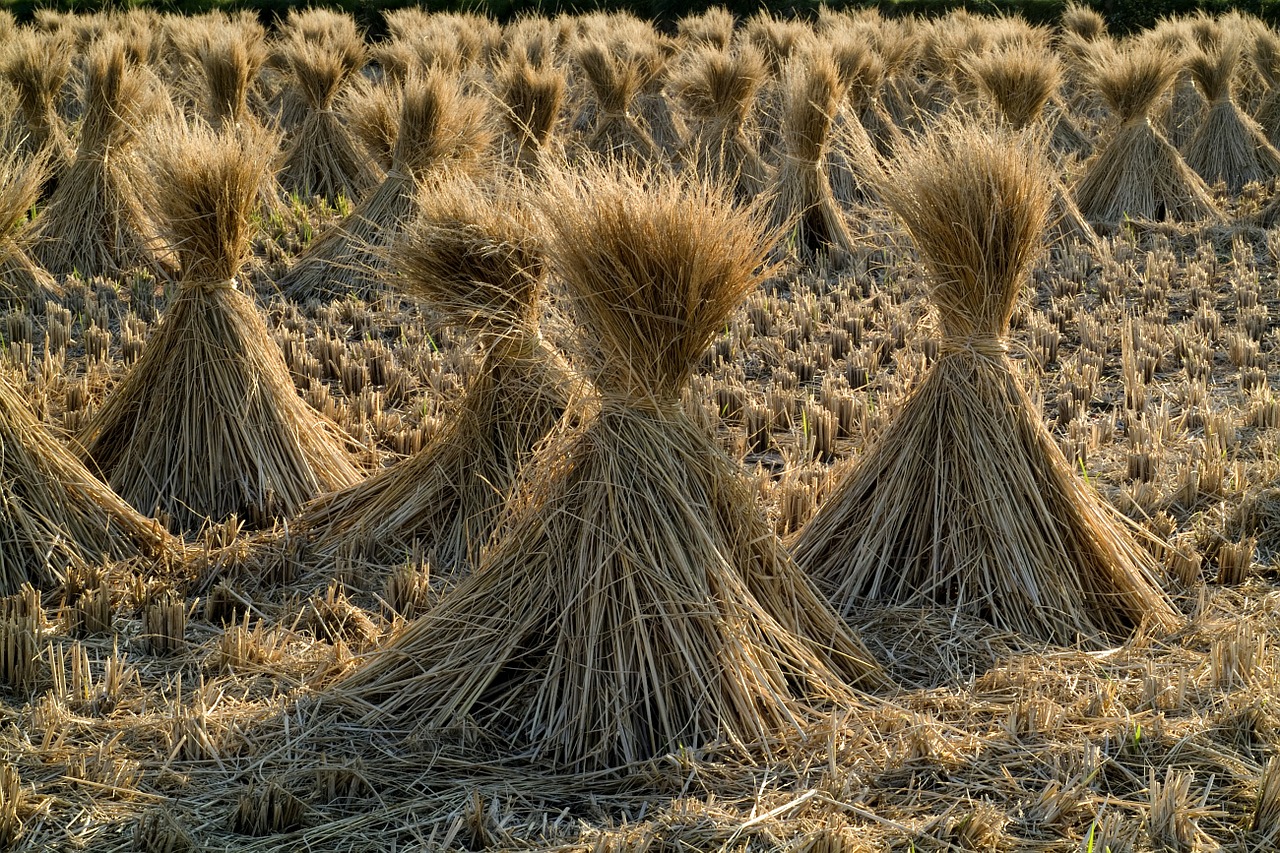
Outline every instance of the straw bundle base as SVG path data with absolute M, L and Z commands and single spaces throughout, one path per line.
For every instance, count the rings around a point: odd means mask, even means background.
M 769 179 L 768 170 L 758 153 L 752 146 L 741 126 L 735 122 L 711 119 L 695 124 L 682 148 L 682 156 L 705 180 L 722 183 L 733 188 L 734 198 L 748 203 L 766 189 Z
M 1076 200 L 1081 211 L 1090 222 L 1115 223 L 1127 217 L 1185 222 L 1216 219 L 1218 215 L 1211 196 L 1203 181 L 1190 169 L 1174 147 L 1144 119 L 1123 124 L 1109 143 L 1086 167 L 1086 171 L 1076 188 Z
M 308 533 L 316 553 L 341 553 L 349 559 L 381 566 L 397 565 L 412 553 L 426 554 L 434 570 L 456 570 L 476 563 L 481 546 L 488 540 L 518 470 L 538 442 L 552 430 L 564 411 L 568 395 L 566 370 L 544 346 L 537 353 L 521 358 L 489 357 L 451 422 L 413 457 L 347 489 L 320 497 L 305 509 L 297 522 Z
M 802 162 L 790 157 L 785 157 L 777 173 L 772 191 L 774 212 L 773 225 L 789 232 L 786 242 L 793 245 L 801 252 L 811 257 L 833 251 L 853 252 L 854 240 L 833 193 L 824 163 Z
M 139 360 L 80 436 L 86 455 L 118 493 L 135 507 L 164 517 L 174 531 L 194 530 L 208 519 L 223 521 L 234 513 L 254 526 L 268 525 L 276 517 L 294 515 L 316 494 L 352 484 L 359 475 L 339 443 L 337 432 L 297 395 L 283 358 L 249 297 L 229 286 L 186 285 L 182 287 Z
M 11 244 L 7 246 L 0 244 L 0 304 L 12 307 L 25 306 L 32 308 L 41 307 L 48 300 L 60 298 L 62 290 L 56 280 L 47 272 L 36 265 L 20 246 Z
M 771 566 L 759 549 L 771 536 L 731 470 L 702 432 L 678 412 L 643 411 L 609 406 L 580 431 L 565 430 L 543 456 L 556 466 L 530 477 L 514 499 L 511 513 L 477 571 L 338 687 L 349 699 L 373 705 L 376 713 L 420 719 L 426 729 L 443 729 L 467 719 L 509 750 L 581 769 L 619 766 L 720 741 L 754 754 L 765 753 L 814 713 L 809 702 L 846 704 L 856 700 L 817 645 L 786 629 L 790 613 L 773 613 L 753 592 L 747 578 L 758 574 L 760 584 L 794 571 L 783 557 Z
M 1248 183 L 1268 180 L 1280 174 L 1280 153 L 1268 142 L 1264 133 L 1258 125 L 1240 112 L 1230 99 L 1220 99 L 1212 104 L 1196 127 L 1195 131 L 1184 151 L 1184 161 L 1210 185 L 1222 181 L 1230 193 L 1238 193 Z
M 145 519 L 96 478 L 35 418 L 6 379 L 0 379 L 0 596 L 15 593 L 24 582 L 44 586 L 61 580 L 68 568 L 102 561 L 135 557 L 161 558 L 169 546 L 168 538 L 155 522 Z
M 1170 630 L 1176 623 L 1174 611 L 1157 584 L 1152 560 L 1121 526 L 1120 518 L 1073 472 L 1019 384 L 1005 355 L 944 354 L 886 431 L 874 451 L 860 459 L 839 488 L 795 541 L 795 559 L 829 594 L 837 609 L 847 613 L 871 600 L 910 606 L 939 606 L 1045 642 L 1099 644 L 1127 634 L 1139 626 Z
M 377 182 L 377 174 L 371 161 L 361 152 L 335 112 L 327 109 L 312 109 L 302 121 L 289 147 L 280 176 L 282 189 L 309 198 L 318 196 L 333 204 L 340 196 L 358 202 Z
M 277 282 L 280 291 L 295 301 L 335 299 L 350 294 L 369 301 L 381 292 L 390 249 L 414 210 L 415 182 L 410 176 L 389 176 L 344 219 L 327 230 L 308 246 L 296 262 Z

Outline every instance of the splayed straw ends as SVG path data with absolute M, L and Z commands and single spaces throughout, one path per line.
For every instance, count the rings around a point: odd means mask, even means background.
M 478 170 L 483 164 L 493 135 L 488 125 L 488 104 L 483 98 L 465 95 L 454 75 L 436 68 L 421 75 L 412 73 L 399 97 L 399 125 L 391 151 L 391 166 L 379 186 L 346 217 L 310 244 L 292 268 L 277 283 L 282 292 L 296 300 L 329 299 L 349 293 L 368 299 L 381 291 L 389 250 L 415 212 L 418 187 L 430 176 Z
M 26 158 L 18 150 L 0 154 L 0 302 L 12 305 L 38 306 L 57 293 L 59 289 L 53 277 L 35 264 L 27 253 L 19 228 L 36 201 L 48 170 L 47 148 L 46 153 Z
M 140 515 L 89 472 L 34 416 L 7 375 L 0 377 L 0 595 L 15 594 L 23 583 L 45 586 L 63 579 L 68 569 L 111 559 L 149 558 L 158 560 L 171 551 L 173 544 L 160 526 Z
M 1173 56 L 1151 46 L 1135 45 L 1122 49 L 1108 48 L 1096 50 L 1091 58 L 1090 73 L 1095 85 L 1114 115 L 1116 127 L 1085 167 L 1085 173 L 1075 188 L 1077 204 L 1090 222 L 1118 222 L 1126 216 L 1154 220 L 1194 221 L 1218 218 L 1216 208 L 1205 184 L 1148 118 L 1154 102 L 1169 88 L 1178 70 Z
M 542 171 L 542 163 L 553 142 L 553 135 L 565 102 L 567 83 L 563 70 L 551 64 L 539 66 L 527 61 L 523 56 L 514 55 L 497 71 L 496 88 L 500 114 L 506 129 L 507 159 L 529 177 L 536 177 Z
M 1260 126 L 1241 111 L 1233 99 L 1232 86 L 1243 47 L 1238 34 L 1224 32 L 1213 48 L 1193 50 L 1186 58 L 1187 68 L 1197 87 L 1208 103 L 1207 108 L 1195 124 L 1195 129 L 1184 150 L 1185 161 L 1210 185 L 1222 181 L 1230 192 L 1238 193 L 1247 183 L 1266 180 L 1280 174 L 1280 153 L 1270 144 Z
M 162 518 L 174 531 L 190 531 L 210 519 L 221 521 L 234 514 L 258 526 L 296 512 L 316 494 L 353 483 L 358 475 L 339 443 L 335 428 L 310 409 L 296 393 L 287 366 L 249 296 L 237 289 L 236 278 L 247 259 L 252 228 L 250 217 L 265 167 L 260 151 L 272 141 L 261 132 L 192 130 L 155 139 L 157 188 L 153 202 L 182 266 L 181 286 L 139 359 L 79 436 L 87 456 L 125 500 Z
M 84 276 L 111 275 L 140 268 L 166 273 L 157 254 L 158 238 L 139 198 L 139 188 L 130 160 L 139 132 L 155 109 L 156 101 L 144 71 L 128 61 L 122 41 L 108 36 L 93 45 L 85 68 L 84 113 L 75 157 L 62 175 L 33 231 L 32 257 L 55 276 L 77 272 Z
M 1119 517 L 1073 472 L 1018 379 L 1005 351 L 1008 326 L 1018 295 L 1039 255 L 1051 197 L 1044 155 L 1026 136 L 954 126 L 937 131 L 891 163 L 881 193 L 913 238 L 930 275 L 930 297 L 938 312 L 942 334 L 939 358 L 872 447 L 863 454 L 794 544 L 795 559 L 830 593 L 837 608 L 846 612 L 868 601 L 937 606 L 973 615 L 1040 641 L 1101 644 L 1143 625 L 1169 630 L 1175 623 L 1174 611 L 1156 583 L 1154 561 L 1130 536 Z
M 856 701 L 844 681 L 876 674 L 861 649 L 801 578 L 769 530 L 734 465 L 685 414 L 678 397 L 703 349 L 756 280 L 767 245 L 757 224 L 719 192 L 667 178 L 646 181 L 594 170 L 558 181 L 544 204 L 552 264 L 569 289 L 583 335 L 581 355 L 601 394 L 598 410 L 585 409 L 562 427 L 529 465 L 506 516 L 475 572 L 338 687 L 341 696 L 372 705 L 376 714 L 410 715 L 431 730 L 470 720 L 494 738 L 495 748 L 581 769 L 619 766 L 717 742 L 758 756 L 813 713 L 812 706 Z
M 21 31 L 10 38 L 1 59 L 4 77 L 17 94 L 19 108 L 26 127 L 26 133 L 21 143 L 24 150 L 33 154 L 44 152 L 50 159 L 52 173 L 60 173 L 70 160 L 74 150 L 57 109 L 63 88 L 70 74 L 74 52 L 68 38 L 32 31 Z
M 521 199 L 512 192 L 484 188 L 463 177 L 432 185 L 420 195 L 421 214 L 395 249 L 398 287 L 427 303 L 444 321 L 469 329 L 486 349 L 480 370 L 448 423 L 414 457 L 348 489 L 317 499 L 297 519 L 320 553 L 340 553 L 353 560 L 387 566 L 402 563 L 411 553 L 425 554 L 434 570 L 454 571 L 473 566 L 492 531 L 517 474 L 535 446 L 561 418 L 571 393 L 569 369 L 539 336 L 538 324 L 547 260 Z

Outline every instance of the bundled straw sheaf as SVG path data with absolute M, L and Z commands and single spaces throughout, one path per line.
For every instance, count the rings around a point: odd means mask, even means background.
M 795 557 L 845 613 L 870 601 L 936 606 L 979 617 L 1039 641 L 1105 643 L 1143 625 L 1170 630 L 1176 614 L 1157 584 L 1154 560 L 1130 536 L 1119 516 L 1072 470 L 1021 384 L 1006 353 L 1008 327 L 1019 293 L 1040 253 L 1051 198 L 1049 172 L 1040 149 L 1026 135 L 961 128 L 958 124 L 933 133 L 890 164 L 881 193 L 913 238 L 929 276 L 929 291 L 942 331 L 938 359 L 872 446 L 861 455 L 795 543 Z
M 82 120 L 77 150 L 35 225 L 31 255 L 46 269 L 57 276 L 78 271 L 82 276 L 110 275 L 139 268 L 165 272 L 156 251 L 158 247 L 154 226 L 143 207 L 131 155 L 140 131 L 157 106 L 147 73 L 127 60 L 123 42 L 107 36 L 92 47 L 86 61 Z
M 1139 44 L 1122 49 L 1108 48 L 1095 50 L 1089 67 L 1093 83 L 1114 115 L 1114 129 L 1085 168 L 1085 173 L 1075 188 L 1077 204 L 1087 219 L 1094 222 L 1116 222 L 1127 216 L 1155 220 L 1191 221 L 1216 218 L 1217 213 L 1206 185 L 1151 122 L 1148 115 L 1155 101 L 1168 90 L 1178 69 L 1173 56 L 1157 48 Z
M 49 160 L 53 180 L 64 169 L 71 158 L 73 149 L 58 111 L 62 90 L 71 72 L 74 53 L 71 43 L 65 37 L 32 31 L 21 31 L 7 40 L 7 48 L 3 54 L 3 75 L 17 95 L 17 102 L 25 127 L 21 146 L 29 153 L 45 153 Z
M 566 99 L 567 82 L 562 68 L 549 64 L 538 66 L 520 56 L 513 56 L 497 71 L 496 90 L 500 114 L 507 131 L 508 160 L 518 167 L 526 176 L 535 177 L 541 170 L 544 157 L 549 148 Z
M 205 80 L 204 115 L 214 129 L 247 125 L 256 120 L 248 107 L 249 93 L 267 57 L 267 49 L 260 30 L 227 27 L 216 29 L 213 35 L 200 51 L 199 56 Z
M 540 339 L 538 324 L 547 266 L 541 241 L 520 198 L 512 192 L 482 187 L 463 177 L 454 177 L 421 192 L 420 215 L 395 248 L 396 283 L 407 293 L 424 301 L 445 322 L 470 329 L 485 349 L 478 373 L 448 423 L 412 458 L 350 488 L 318 499 L 298 519 L 321 553 L 341 552 L 349 558 L 388 566 L 403 562 L 412 553 L 426 554 L 434 570 L 452 571 L 473 565 L 491 533 L 518 472 L 535 446 L 561 418 L 570 395 L 568 366 Z
M 842 117 L 851 125 L 855 118 L 879 156 L 889 156 L 899 143 L 902 133 L 884 107 L 882 99 L 887 73 L 886 62 L 872 47 L 863 34 L 849 31 L 835 33 L 830 40 L 830 51 L 846 91 L 846 102 L 852 115 Z
M 326 299 L 353 293 L 367 299 L 380 291 L 389 249 L 414 213 L 418 188 L 426 178 L 447 173 L 474 171 L 483 165 L 492 139 L 486 100 L 465 94 L 455 76 L 437 68 L 422 75 L 412 73 L 398 99 L 398 128 L 390 154 L 391 167 L 379 185 L 346 217 L 311 243 L 288 272 L 277 283 L 282 292 L 295 299 Z
M 274 48 L 273 63 L 283 70 L 301 108 L 301 114 L 286 150 L 280 181 L 283 188 L 308 198 L 317 195 L 333 203 L 340 195 L 351 200 L 359 200 L 377 182 L 377 175 L 372 162 L 358 147 L 335 108 L 339 94 L 365 63 L 366 48 L 357 31 L 343 28 L 333 34 L 308 36 L 305 29 L 295 29 Z
M 1258 28 L 1254 35 L 1251 54 L 1251 64 L 1267 88 L 1254 114 L 1254 118 L 1261 127 L 1269 142 L 1274 146 L 1280 145 L 1280 37 L 1269 28 Z
M 692 14 L 681 17 L 677 22 L 677 34 L 687 48 L 707 47 L 722 51 L 727 51 L 733 41 L 736 22 L 734 15 L 722 6 L 710 7 L 699 14 Z
M 593 94 L 595 111 L 594 124 L 584 141 L 587 149 L 611 158 L 640 163 L 653 161 L 658 156 L 658 148 L 650 132 L 633 108 L 635 100 L 646 85 L 653 70 L 644 53 L 617 42 L 586 41 L 578 47 L 576 58 L 579 67 Z
M 1062 14 L 1060 21 L 1063 30 L 1087 41 L 1095 41 L 1106 36 L 1107 30 L 1106 20 L 1101 13 L 1087 6 L 1073 2 L 1068 3 Z
M 45 153 L 25 157 L 17 149 L 0 154 L 0 304 L 39 306 L 58 292 L 57 282 L 48 273 L 36 265 L 29 256 L 19 228 L 37 200 L 48 169 L 48 154 L 46 148 Z
M 732 52 L 710 47 L 700 49 L 686 59 L 672 81 L 672 86 L 692 121 L 683 156 L 704 179 L 733 187 L 736 197 L 742 200 L 751 200 L 766 187 L 770 175 L 746 132 L 746 123 L 756 95 L 767 73 L 763 59 L 754 48 L 747 46 Z
M 773 209 L 772 226 L 789 234 L 789 240 L 802 253 L 814 255 L 833 250 L 852 251 L 853 239 L 833 194 L 826 168 L 827 154 L 834 120 L 844 94 L 836 66 L 823 51 L 813 51 L 792 63 L 788 68 L 784 83 L 785 98 L 782 127 L 783 141 L 782 159 L 770 191 Z
M 63 579 L 70 568 L 137 557 L 159 559 L 170 553 L 173 545 L 163 528 L 140 515 L 88 471 L 32 414 L 8 376 L 0 376 L 0 595 L 14 594 L 24 582 L 43 587 Z
M 758 224 L 720 192 L 668 178 L 645 182 L 614 173 L 596 171 L 559 181 L 543 203 L 551 263 L 568 288 L 584 338 L 577 349 L 601 393 L 598 408 L 584 408 L 558 430 L 525 469 L 506 516 L 474 572 L 337 688 L 348 699 L 368 704 L 372 713 L 408 716 L 428 730 L 446 730 L 463 720 L 490 736 L 495 749 L 580 769 L 615 767 L 713 743 L 757 755 L 766 753 L 820 705 L 855 702 L 846 681 L 876 676 L 863 651 L 805 583 L 768 529 L 739 472 L 710 437 L 685 416 L 678 397 L 701 352 L 742 297 L 754 287 L 767 246 Z
M 209 519 L 221 521 L 234 514 L 256 526 L 296 512 L 316 494 L 353 483 L 358 475 L 338 441 L 336 431 L 298 397 L 284 360 L 249 296 L 239 290 L 236 279 L 249 256 L 253 205 L 267 166 L 260 154 L 272 141 L 265 131 L 191 131 L 155 139 L 156 192 L 152 202 L 182 265 L 180 288 L 137 362 L 79 436 L 86 456 L 126 501 L 164 519 L 173 531 L 191 531 Z
M 1247 183 L 1266 180 L 1280 174 L 1280 154 L 1270 143 L 1257 123 L 1241 111 L 1233 99 L 1232 88 L 1243 47 L 1239 33 L 1224 33 L 1213 48 L 1193 50 L 1186 58 L 1187 70 L 1209 105 L 1195 125 L 1195 129 L 1184 151 L 1186 163 L 1210 185 L 1222 181 L 1230 192 L 1238 193 Z

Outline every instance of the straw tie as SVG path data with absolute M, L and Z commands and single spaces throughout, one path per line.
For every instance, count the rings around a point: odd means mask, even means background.
M 187 282 L 189 286 L 205 291 L 210 292 L 222 290 L 238 290 L 238 281 L 234 278 L 206 281 L 199 281 Z
M 999 360 L 1008 354 L 1009 348 L 1007 342 L 1001 338 L 957 337 L 946 337 L 940 343 L 939 356 L 958 355 L 980 357 Z

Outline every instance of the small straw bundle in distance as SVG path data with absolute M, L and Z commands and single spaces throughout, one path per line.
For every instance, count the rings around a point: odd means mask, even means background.
M 746 132 L 745 127 L 757 92 L 767 73 L 763 59 L 755 48 L 745 45 L 732 52 L 712 47 L 699 49 L 686 58 L 672 79 L 672 86 L 691 121 L 683 153 L 685 159 L 704 179 L 730 186 L 739 200 L 750 201 L 766 188 L 769 178 L 769 172 Z
M 343 30 L 328 38 L 309 39 L 303 31 L 293 30 L 274 48 L 273 63 L 284 71 L 293 92 L 300 94 L 305 110 L 288 143 L 280 178 L 282 188 L 307 198 L 318 196 L 332 203 L 340 196 L 356 202 L 377 182 L 377 175 L 372 162 L 359 148 L 334 107 L 338 96 L 364 64 L 366 51 L 360 34 Z
M 1280 146 L 1280 37 L 1268 27 L 1258 27 L 1254 33 L 1254 39 L 1250 55 L 1251 64 L 1267 88 L 1254 114 L 1254 118 L 1261 127 L 1269 142 L 1274 146 Z
M 288 368 L 249 296 L 239 290 L 235 280 L 249 256 L 254 201 L 267 166 L 260 153 L 273 139 L 264 130 L 215 132 L 198 129 L 183 133 L 173 129 L 155 140 L 157 181 L 153 205 L 182 265 L 180 288 L 138 360 L 79 436 L 85 455 L 122 497 L 134 506 L 164 519 L 173 531 L 191 531 L 208 519 L 222 521 L 234 514 L 256 526 L 299 511 L 305 502 L 322 492 L 351 484 L 358 474 L 338 441 L 336 429 L 306 405 L 296 392 Z
M 76 152 L 36 223 L 33 233 L 32 255 L 46 270 L 58 276 L 78 271 L 83 276 L 112 275 L 142 267 L 165 273 L 156 251 L 159 247 L 153 225 L 140 201 L 135 170 L 129 161 L 139 133 L 155 106 L 155 93 L 150 90 L 145 72 L 128 61 L 122 41 L 109 36 L 92 45 L 85 65 L 84 113 Z
M 649 71 L 643 53 L 630 51 L 624 44 L 614 44 L 601 40 L 590 40 L 580 45 L 577 51 L 578 65 L 594 96 L 596 110 L 594 124 L 585 140 L 585 148 L 607 157 L 641 163 L 655 161 L 659 152 L 656 143 L 633 109 L 635 100 L 646 84 L 646 75 Z
M 1280 153 L 1270 143 L 1257 123 L 1242 112 L 1233 99 L 1232 88 L 1243 46 L 1238 33 L 1224 31 L 1213 47 L 1191 50 L 1186 59 L 1187 68 L 1208 105 L 1199 119 L 1183 153 L 1187 164 L 1209 184 L 1224 183 L 1229 192 L 1238 193 L 1247 183 L 1267 180 L 1280 174 Z
M 1101 13 L 1087 6 L 1072 2 L 1067 4 L 1060 18 L 1060 24 L 1063 30 L 1087 41 L 1096 41 L 1106 36 L 1107 32 L 1106 20 Z
M 162 527 L 140 515 L 100 481 L 57 440 L 30 411 L 8 376 L 0 376 L 0 596 L 15 593 L 24 582 L 44 587 L 61 579 L 69 567 L 101 563 L 103 559 L 162 558 L 173 545 Z
M 676 26 L 677 35 L 686 49 L 691 48 L 708 47 L 723 51 L 728 50 L 733 41 L 736 22 L 735 16 L 722 6 L 714 6 L 700 13 L 685 15 L 678 20 Z
M 205 82 L 203 112 L 206 119 L 215 130 L 231 127 L 245 126 L 257 122 L 248 105 L 249 93 L 267 57 L 267 49 L 260 30 L 244 27 L 227 26 L 212 29 L 209 40 L 198 51 Z
M 452 417 L 415 456 L 345 490 L 320 497 L 305 509 L 295 526 L 305 531 L 319 553 L 340 552 L 353 559 L 388 566 L 401 563 L 412 553 L 425 554 L 434 570 L 454 571 L 472 566 L 490 535 L 520 467 L 563 415 L 570 395 L 570 370 L 539 336 L 540 303 L 545 289 L 546 261 L 540 239 L 518 194 L 482 187 L 464 177 L 455 177 L 424 188 L 419 203 L 421 214 L 394 250 L 397 285 L 428 304 L 444 322 L 470 329 L 485 349 L 482 365 Z
M 534 64 L 521 53 L 514 53 L 496 72 L 495 86 L 499 112 L 506 130 L 505 145 L 508 160 L 528 177 L 536 177 L 543 170 L 543 162 L 553 142 L 553 136 L 565 103 L 567 83 L 564 71 L 552 63 Z
M 371 713 L 416 719 L 426 730 L 444 730 L 465 720 L 493 738 L 497 749 L 582 770 L 616 767 L 718 742 L 754 753 L 765 752 L 822 704 L 855 702 L 845 680 L 879 675 L 854 640 L 805 582 L 770 531 L 735 464 L 685 413 L 679 396 L 699 357 L 736 305 L 754 286 L 767 246 L 758 224 L 723 192 L 668 176 L 647 181 L 594 169 L 557 182 L 543 203 L 552 265 L 569 290 L 582 335 L 580 353 L 601 395 L 598 406 L 567 419 L 531 461 L 479 566 L 433 608 L 337 686 L 340 696 L 371 707 Z
M 63 88 L 71 72 L 74 50 L 69 40 L 62 36 L 34 31 L 21 31 L 11 38 L 3 54 L 3 75 L 18 96 L 18 107 L 25 125 L 22 143 L 23 149 L 32 154 L 44 153 L 49 159 L 50 168 L 49 179 L 55 180 L 69 162 L 74 149 L 66 133 L 58 109 Z
M 901 131 L 881 102 L 886 76 L 886 64 L 860 31 L 838 31 L 830 37 L 831 54 L 846 90 L 846 102 L 851 113 L 845 120 L 851 121 L 856 118 L 870 143 L 874 146 L 876 153 L 883 157 L 890 156 L 901 140 Z
M 481 97 L 464 95 L 455 74 L 435 68 L 421 75 L 413 71 L 399 97 L 399 126 L 391 153 L 391 166 L 379 185 L 346 217 L 314 240 L 277 284 L 281 291 L 294 300 L 328 299 L 351 293 L 367 300 L 381 291 L 388 251 L 414 213 L 418 187 L 427 176 L 452 171 L 473 171 L 483 164 L 493 136 L 488 126 L 488 103 Z
M 1077 204 L 1088 221 L 1113 223 L 1127 217 L 1184 222 L 1217 218 L 1216 208 L 1205 184 L 1149 120 L 1149 113 L 1156 100 L 1170 87 L 1177 70 L 1176 61 L 1169 53 L 1140 44 L 1121 49 L 1109 47 L 1096 50 L 1090 61 L 1092 80 L 1114 115 L 1115 127 L 1092 159 L 1085 166 L 1085 172 L 1075 188 Z
M 788 68 L 784 81 L 785 98 L 782 119 L 782 158 L 769 191 L 773 208 L 773 227 L 788 232 L 801 254 L 812 256 L 835 250 L 852 251 L 853 239 L 833 194 L 826 169 L 826 156 L 833 124 L 843 93 L 836 66 L 825 52 L 816 50 L 794 60 Z
M 995 107 L 1002 121 L 1014 131 L 1033 130 L 1038 133 L 1053 133 L 1044 125 L 1048 119 L 1044 109 L 1055 95 L 1061 83 L 1061 69 L 1055 56 L 1043 48 L 1016 43 L 968 58 L 965 68 L 981 90 Z M 1097 246 L 1097 235 L 1084 217 L 1060 178 L 1055 174 L 1050 175 L 1052 198 L 1049 220 L 1054 239 L 1073 238 L 1091 247 Z
M 46 300 L 57 295 L 59 288 L 54 278 L 34 263 L 28 254 L 18 231 L 28 212 L 36 202 L 48 168 L 47 152 L 31 156 L 24 156 L 17 150 L 0 153 L 0 304 L 32 307 L 43 306 Z
M 1107 642 L 1144 625 L 1171 630 L 1176 615 L 1157 583 L 1155 562 L 1130 536 L 1119 517 L 1071 468 L 1019 380 L 1006 351 L 1008 324 L 1021 290 L 1042 250 L 1042 237 L 1051 200 L 1048 170 L 1038 146 L 1024 135 L 1006 131 L 985 132 L 956 124 L 938 130 L 890 163 L 881 193 L 888 206 L 904 221 L 925 266 L 942 333 L 939 357 L 870 449 L 860 456 L 794 543 L 793 554 L 844 613 L 873 600 L 912 606 L 935 604 L 1048 643 Z

